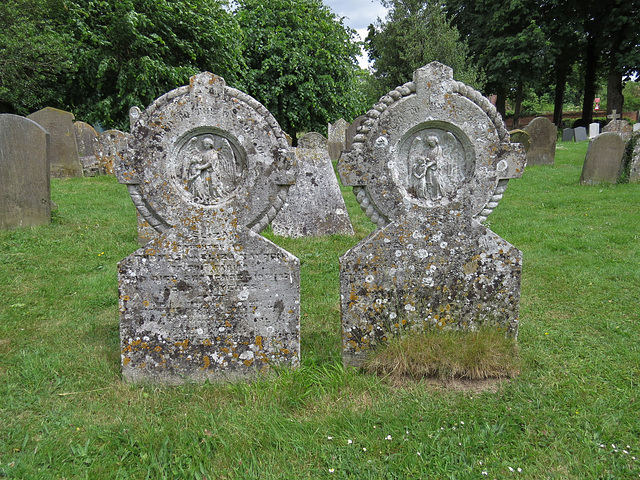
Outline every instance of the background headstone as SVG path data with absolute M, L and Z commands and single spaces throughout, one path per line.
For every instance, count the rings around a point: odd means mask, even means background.
M 11 114 L 0 114 L 0 229 L 9 229 L 18 227 L 39 225 L 49 223 L 51 218 L 50 175 L 49 164 L 49 133 L 37 123 L 27 118 Z
M 625 142 L 629 140 L 633 132 L 632 128 L 628 122 L 624 120 L 612 120 L 601 130 L 604 132 L 612 132 L 616 133 L 622 137 Z
M 349 126 L 346 133 L 346 140 L 345 151 L 351 151 L 351 146 L 356 135 L 357 135 L 358 129 L 361 125 L 368 118 L 364 115 L 362 115 L 353 120 L 353 121 Z
M 636 183 L 640 182 L 640 138 L 636 142 L 633 150 L 630 165 L 629 183 Z
M 114 174 L 114 163 L 117 161 L 122 161 L 123 156 L 127 154 L 127 142 L 130 134 L 117 130 L 112 129 L 103 132 L 98 135 L 95 140 L 95 153 L 99 166 L 100 173 L 110 175 Z
M 340 118 L 333 124 L 329 123 L 328 128 L 328 151 L 331 161 L 337 161 L 339 158 L 341 153 L 346 147 L 346 134 L 349 124 L 344 119 Z
M 527 165 L 545 165 L 554 164 L 555 160 L 555 153 L 557 138 L 557 127 L 550 121 L 546 118 L 542 117 L 536 117 L 523 129 L 531 135 L 531 147 L 526 153 L 527 161 Z
M 77 121 L 73 124 L 75 132 L 79 158 L 83 168 L 83 172 L 84 176 L 89 177 L 95 176 L 101 174 L 98 161 L 95 154 L 95 141 L 98 134 L 92 126 L 84 122 Z
M 635 123 L 633 126 L 633 132 L 635 132 L 640 131 L 640 123 Z
M 300 170 L 296 182 L 290 189 L 286 200 L 282 208 L 272 223 L 273 232 L 277 235 L 295 238 L 310 236 L 322 236 L 336 234 L 354 235 L 354 233 L 333 167 L 327 151 L 327 141 L 320 133 L 310 132 L 299 139 L 296 154 Z
M 382 98 L 368 113 L 360 134 L 356 136 L 350 152 L 343 153 L 337 168 L 344 184 L 352 186 L 360 204 L 379 229 L 343 255 L 340 260 L 341 304 L 343 331 L 343 362 L 358 367 L 366 353 L 393 336 L 423 332 L 427 330 L 497 328 L 515 336 L 517 332 L 520 290 L 521 252 L 481 224 L 492 211 L 505 191 L 508 180 L 523 175 L 525 155 L 522 145 L 511 142 L 503 121 L 488 100 L 464 84 L 454 81 L 452 69 L 435 62 L 414 72 L 414 81 L 397 88 Z
M 589 139 L 593 139 L 594 138 L 598 135 L 600 134 L 600 124 L 596 122 L 589 124 Z
M 586 141 L 588 140 L 586 128 L 584 127 L 579 126 L 574 129 L 575 139 L 576 142 Z
M 597 184 L 602 182 L 615 183 L 618 181 L 622 167 L 622 162 L 625 146 L 625 142 L 619 134 L 614 132 L 604 132 L 590 142 L 587 152 L 580 179 L 580 183 L 588 185 Z
M 49 151 L 50 157 L 49 161 L 50 165 L 51 177 L 59 178 L 74 177 L 83 177 L 82 165 L 79 158 L 75 132 L 73 125 L 74 116 L 72 113 L 50 107 L 45 108 L 33 113 L 27 117 L 42 126 L 50 135 L 50 147 Z
M 206 72 L 191 78 L 190 84 L 172 91 L 157 99 L 133 125 L 126 155 L 116 157 L 114 164 L 117 180 L 127 185 L 132 200 L 147 221 L 159 232 L 153 240 L 120 262 L 119 273 L 121 357 L 123 376 L 130 381 L 155 381 L 166 383 L 252 377 L 274 365 L 295 366 L 299 364 L 299 260 L 259 234 L 278 212 L 296 175 L 295 160 L 282 131 L 273 116 L 255 99 L 226 85 L 222 78 Z
M 570 141 L 574 141 L 574 129 L 572 128 L 564 128 L 562 132 L 562 141 L 565 142 Z
M 517 143 L 522 144 L 526 153 L 530 149 L 531 145 L 531 138 L 529 133 L 525 131 L 520 129 L 509 131 L 511 143 Z

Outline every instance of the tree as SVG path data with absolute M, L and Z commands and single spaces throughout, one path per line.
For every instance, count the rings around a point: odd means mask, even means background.
M 345 26 L 320 0 L 239 0 L 235 16 L 244 33 L 243 54 L 248 67 L 242 74 L 240 81 L 242 88 L 261 102 L 275 117 L 283 128 L 295 141 L 297 132 L 313 130 L 325 133 L 327 123 L 340 118 L 352 118 L 363 110 L 363 95 L 356 92 L 358 68 L 356 60 L 359 50 L 354 31 Z
M 236 82 L 237 74 L 243 67 L 240 51 L 241 33 L 224 0 L 183 0 L 179 2 L 168 0 L 65 0 L 65 18 L 60 20 L 75 46 L 74 57 L 77 67 L 75 73 L 67 78 L 68 91 L 64 101 L 73 112 L 90 122 L 99 122 L 106 127 L 128 128 L 128 109 L 134 105 L 145 107 L 157 97 L 174 88 L 187 83 L 190 76 L 206 70 L 224 77 L 230 83 Z
M 365 47 L 373 64 L 375 75 L 380 84 L 380 95 L 412 79 L 413 71 L 433 61 L 438 61 L 453 68 L 456 79 L 475 86 L 480 86 L 482 77 L 468 57 L 468 46 L 461 39 L 457 29 L 451 25 L 439 3 L 420 0 L 382 0 L 383 5 L 390 9 L 385 21 L 378 19 L 375 25 L 370 25 L 365 43 Z

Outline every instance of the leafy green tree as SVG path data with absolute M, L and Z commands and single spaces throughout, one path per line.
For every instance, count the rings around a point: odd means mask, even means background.
M 411 80 L 413 71 L 433 61 L 438 61 L 453 68 L 456 79 L 477 87 L 482 83 L 482 76 L 469 57 L 466 42 L 461 39 L 457 29 L 450 24 L 440 3 L 421 0 L 382 0 L 383 5 L 390 9 L 385 20 L 378 19 L 375 25 L 370 25 L 365 43 L 365 47 L 373 64 L 375 75 L 380 84 L 379 94 L 383 94 L 399 85 Z
M 283 129 L 295 140 L 297 132 L 313 130 L 325 133 L 327 124 L 341 117 L 348 119 L 363 111 L 364 95 L 357 90 L 357 78 L 359 70 L 356 60 L 359 50 L 354 31 L 344 25 L 342 19 L 338 18 L 319 0 L 238 0 L 235 16 L 244 33 L 243 54 L 248 67 L 242 74 L 240 81 L 243 90 L 255 97 L 273 114 Z
M 126 128 L 128 124 L 128 110 L 133 105 L 145 107 L 159 96 L 173 88 L 187 83 L 189 76 L 206 70 L 224 77 L 230 85 L 237 81 L 237 73 L 244 68 L 240 50 L 241 32 L 224 0 L 183 0 L 176 2 L 168 0 L 65 0 L 65 28 L 75 46 L 74 59 L 78 69 L 67 81 L 69 86 L 65 100 L 71 110 L 78 116 L 92 122 L 99 122 L 106 127 Z
M 64 107 L 62 100 L 66 86 L 59 79 L 72 72 L 71 51 L 65 36 L 59 32 L 53 19 L 59 2 L 51 0 L 4 0 L 0 5 L 0 23 L 3 27 L 0 31 L 0 110 L 25 115 L 46 106 Z

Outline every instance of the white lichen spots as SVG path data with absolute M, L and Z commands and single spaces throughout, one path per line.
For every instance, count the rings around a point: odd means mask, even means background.
M 499 172 L 502 172 L 508 169 L 508 165 L 507 161 L 503 159 L 504 160 L 500 160 L 497 165 L 496 168 Z
M 240 354 L 239 358 L 242 360 L 252 360 L 254 357 L 254 353 L 250 350 L 248 350 Z
M 444 241 L 440 243 L 440 248 L 445 249 L 447 246 L 448 245 L 447 242 Z
M 417 240 L 421 238 L 421 235 L 419 231 L 413 231 L 411 236 L 412 238 Z
M 218 328 L 219 333 L 220 332 L 224 332 L 225 331 L 225 327 L 222 327 L 222 326 Z
M 397 318 L 397 314 L 394 312 L 390 312 L 389 317 L 392 320 L 396 318 Z
M 383 148 L 387 146 L 388 145 L 388 141 L 386 137 L 382 136 L 379 136 L 375 141 L 375 146 L 378 148 Z
M 345 211 L 344 210 L 340 208 L 336 208 L 335 213 L 338 215 L 344 215 L 345 213 Z
M 384 238 L 383 242 L 387 244 L 391 243 L 391 240 L 388 238 Z
M 403 253 L 402 252 L 401 250 L 396 250 L 395 253 L 396 258 L 397 258 L 401 257 Z
M 204 332 L 205 331 L 201 328 L 198 328 L 196 331 L 198 335 L 202 335 Z
M 373 275 L 369 275 L 365 277 L 365 282 L 368 283 L 372 283 L 374 281 L 374 277 Z
M 437 269 L 437 267 L 433 264 L 429 267 L 429 271 L 431 272 L 435 272 Z
M 407 247 L 408 250 L 412 250 L 414 249 L 414 245 L 412 244 L 408 244 Z
M 433 278 L 431 277 L 424 277 L 422 280 L 423 287 L 424 286 L 433 287 L 435 284 L 435 282 Z
M 404 307 L 405 310 L 409 312 L 411 312 L 416 311 L 416 307 L 410 304 L 406 304 Z
M 427 250 L 423 249 L 420 249 L 416 251 L 415 250 L 414 255 L 415 255 L 421 259 L 424 259 L 428 257 L 429 256 L 429 252 Z
M 389 274 L 392 276 L 396 275 L 397 269 L 394 267 L 392 267 L 391 269 L 390 267 Z
M 273 326 L 268 326 L 266 329 L 267 333 L 270 334 L 270 335 L 274 333 L 275 329 Z

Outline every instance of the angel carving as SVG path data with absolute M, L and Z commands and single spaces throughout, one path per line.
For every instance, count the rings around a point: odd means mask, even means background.
M 233 150 L 228 140 L 220 136 L 209 134 L 193 137 L 183 148 L 184 154 L 182 178 L 185 183 L 185 187 L 195 198 L 198 202 L 207 204 L 212 203 L 231 193 L 236 186 L 240 172 L 236 160 Z
M 416 137 L 412 143 L 409 152 L 409 169 L 408 173 L 409 181 L 409 186 L 408 191 L 417 198 L 422 199 L 437 200 L 442 194 L 440 182 L 440 175 L 439 171 L 443 158 L 442 148 L 436 135 L 428 135 L 424 141 L 422 137 Z

